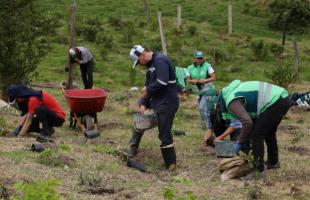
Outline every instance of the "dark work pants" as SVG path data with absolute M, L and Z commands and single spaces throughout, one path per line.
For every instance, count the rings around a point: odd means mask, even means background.
M 37 132 L 41 133 L 45 135 L 49 135 L 52 133 L 50 132 L 52 127 L 59 127 L 64 123 L 64 119 L 61 118 L 57 116 L 54 112 L 43 106 L 40 105 L 35 108 L 35 115 L 32 121 L 31 128 L 30 126 L 29 132 Z M 42 129 L 40 129 L 40 123 L 42 123 Z
M 292 100 L 288 97 L 283 99 L 278 100 L 275 104 L 268 108 L 262 113 L 259 116 L 255 121 L 252 130 L 251 135 L 253 152 L 254 160 L 254 169 L 260 171 L 264 171 L 264 141 L 266 142 L 268 155 L 268 163 L 272 164 L 276 164 L 278 161 L 278 150 L 276 134 L 277 128 L 283 118 L 293 104 Z
M 178 106 L 177 106 L 173 108 L 166 106 L 168 107 L 162 108 L 158 111 L 156 111 L 158 122 L 159 138 L 161 142 L 161 147 L 169 145 L 173 143 L 173 137 L 171 132 L 174 118 L 178 108 Z
M 90 61 L 85 64 L 81 64 L 80 67 L 81 74 L 84 85 L 84 88 L 87 89 L 91 89 L 93 86 L 93 67 L 94 63 L 92 58 Z

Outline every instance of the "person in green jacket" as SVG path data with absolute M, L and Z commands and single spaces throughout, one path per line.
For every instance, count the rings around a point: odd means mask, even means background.
M 223 88 L 219 97 L 220 111 L 223 118 L 228 120 L 235 119 L 239 119 L 242 124 L 241 132 L 234 144 L 234 150 L 236 154 L 243 146 L 249 142 L 252 144 L 252 151 L 254 159 L 253 164 L 254 171 L 264 172 L 265 165 L 267 169 L 274 169 L 280 167 L 276 134 L 277 128 L 283 118 L 290 108 L 295 105 L 301 106 L 300 101 L 304 102 L 310 99 L 309 92 L 301 95 L 296 94 L 290 97 L 287 90 L 283 88 L 266 82 L 254 81 L 241 82 L 240 80 L 233 80 L 228 86 Z M 267 156 L 267 160 L 264 164 L 264 141 L 266 142 L 268 155 Z
M 190 83 L 192 87 L 192 92 L 198 96 L 198 100 L 200 115 L 205 125 L 207 130 L 204 137 L 204 141 L 207 145 L 207 142 L 212 136 L 211 112 L 207 102 L 211 100 L 212 96 L 216 95 L 216 91 L 214 83 L 216 79 L 215 72 L 211 65 L 205 61 L 204 55 L 202 51 L 196 51 L 194 54 L 194 63 L 186 68 L 188 69 L 187 75 L 188 83 Z

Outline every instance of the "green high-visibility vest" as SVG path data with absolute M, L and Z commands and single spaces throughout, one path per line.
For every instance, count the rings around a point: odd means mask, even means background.
M 183 92 L 187 90 L 188 85 L 187 74 L 187 70 L 186 68 L 176 67 L 176 71 L 177 85 L 181 88 Z
M 221 98 L 221 103 L 222 115 L 224 119 L 234 119 L 236 118 L 228 108 L 228 105 L 235 99 L 240 98 L 244 98 L 244 104 L 245 108 L 251 117 L 252 119 L 256 119 L 259 115 L 276 102 L 281 98 L 285 98 L 288 97 L 288 93 L 286 89 L 266 82 L 257 81 L 253 81 L 241 82 L 240 80 L 236 80 L 231 82 L 228 86 L 222 89 L 221 95 L 220 100 Z
M 200 66 L 197 66 L 194 64 L 191 65 L 187 68 L 190 75 L 191 79 L 198 80 L 205 79 L 209 78 L 208 71 L 209 67 L 211 67 L 211 66 L 208 62 L 204 61 Z M 214 82 L 210 82 L 208 83 L 200 84 L 199 86 L 195 84 L 192 84 L 192 90 L 194 94 L 199 95 L 205 95 L 212 96 L 216 94 L 216 89 L 214 84 L 212 83 Z

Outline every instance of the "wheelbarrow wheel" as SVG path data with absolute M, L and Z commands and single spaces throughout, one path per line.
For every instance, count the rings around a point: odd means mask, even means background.
M 86 130 L 92 130 L 93 126 L 92 128 L 93 125 L 92 118 L 90 115 L 85 115 L 84 118 L 85 126 Z

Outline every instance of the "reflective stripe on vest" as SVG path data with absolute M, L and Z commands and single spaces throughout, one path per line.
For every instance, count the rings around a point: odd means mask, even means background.
M 257 108 L 257 116 L 259 115 L 261 110 L 262 110 L 262 106 L 266 104 L 269 100 L 272 86 L 271 84 L 264 82 L 260 82 L 259 85 L 258 97 Z
M 157 83 L 158 82 L 163 85 L 173 84 L 176 83 L 176 80 L 168 81 L 168 83 L 165 82 L 160 80 L 161 79 L 157 79 Z

